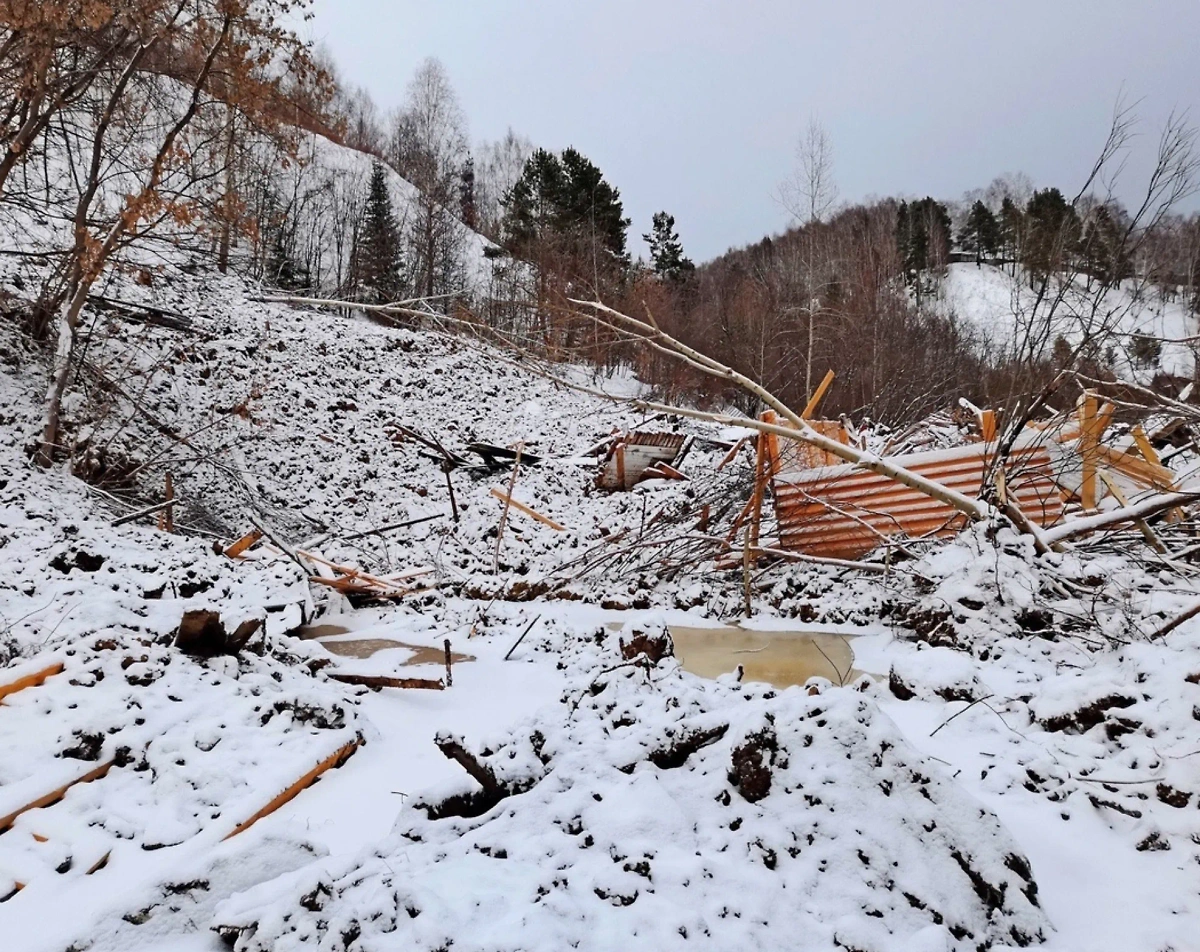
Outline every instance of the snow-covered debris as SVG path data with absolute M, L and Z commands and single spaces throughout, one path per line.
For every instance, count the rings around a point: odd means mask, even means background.
M 321 863 L 232 899 L 217 910 L 215 926 L 242 950 L 343 949 L 349 941 L 360 947 L 533 949 L 690 948 L 976 949 L 1036 943 L 1047 929 L 1029 864 L 998 822 L 905 741 L 867 693 L 845 689 L 822 694 L 705 682 L 680 672 L 673 659 L 622 661 L 615 632 L 597 632 L 594 639 L 552 639 L 540 646 L 563 656 L 573 674 L 561 702 L 509 733 L 475 745 L 454 737 L 441 742 L 463 746 L 494 793 L 468 779 L 405 808 L 390 840 L 361 858 Z

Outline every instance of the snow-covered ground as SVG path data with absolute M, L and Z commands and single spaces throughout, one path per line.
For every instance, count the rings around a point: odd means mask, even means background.
M 268 304 L 238 278 L 162 269 L 148 287 L 115 276 L 104 293 L 189 315 L 188 334 L 93 313 L 83 386 L 108 399 L 71 403 L 69 432 L 93 481 L 107 474 L 122 503 L 62 470 L 36 471 L 24 452 L 36 435 L 45 369 L 15 336 L 0 342 L 0 412 L 0 684 L 56 658 L 65 671 L 0 703 L 0 804 L 114 760 L 109 772 L 20 817 L 0 838 L 0 897 L 0 932 L 8 950 L 218 950 L 214 924 L 241 931 L 243 949 L 560 948 L 976 949 L 1038 942 L 1061 952 L 1189 950 L 1200 933 L 1200 621 L 1153 640 L 1148 633 L 1200 597 L 1194 576 L 1176 566 L 1135 562 L 1115 548 L 1035 559 L 1025 539 L 979 530 L 878 576 L 818 566 L 777 566 L 759 575 L 751 625 L 854 632 L 855 665 L 867 679 L 780 688 L 694 678 L 668 656 L 655 663 L 624 659 L 618 641 L 671 624 L 703 627 L 740 615 L 742 574 L 706 563 L 679 570 L 637 547 L 669 520 L 690 528 L 702 503 L 725 526 L 746 499 L 749 459 L 714 474 L 733 433 L 658 419 L 567 389 L 463 339 Z M 211 549 L 248 531 L 253 519 L 329 558 L 381 573 L 431 566 L 434 589 L 389 607 L 356 609 L 328 590 L 312 591 L 293 561 L 263 546 L 234 563 Z M 638 425 L 696 435 L 683 483 L 652 481 L 629 493 L 598 493 L 589 449 L 613 430 Z M 328 678 L 337 670 L 439 678 L 441 665 L 401 666 L 408 648 L 357 661 L 296 637 L 302 622 L 342 626 L 338 639 L 384 639 L 465 654 L 447 691 L 367 691 Z M 542 462 L 521 470 L 514 496 L 565 527 L 561 532 L 513 512 L 494 569 L 495 533 L 509 471 L 455 470 L 455 523 L 443 470 L 399 430 L 408 426 L 462 454 L 470 442 L 524 446 Z M 229 625 L 261 616 L 266 631 L 236 658 L 191 659 L 169 645 L 183 610 L 214 608 Z M 481 789 L 433 741 L 457 737 L 512 793 L 476 817 L 431 818 L 424 808 Z M 341 766 L 236 837 L 221 838 L 329 751 L 360 736 L 366 742 Z M 164 473 L 173 473 L 183 534 L 156 532 L 152 517 L 114 528 L 114 516 L 160 499 Z M 347 541 L 346 536 L 429 515 L 433 522 Z M 19 298 L 18 265 L 6 260 L 0 279 Z

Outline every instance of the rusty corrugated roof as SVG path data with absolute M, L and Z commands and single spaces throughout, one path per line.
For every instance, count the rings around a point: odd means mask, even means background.
M 817 469 L 785 471 L 776 477 L 774 488 L 781 547 L 816 555 L 843 558 L 856 558 L 879 546 L 887 535 L 947 537 L 963 529 L 966 518 L 948 505 L 890 478 L 848 464 Z M 1063 512 L 1062 498 L 1050 472 L 1050 454 L 1043 445 L 1014 449 L 1006 469 L 1006 491 L 1033 523 L 1044 526 L 1057 522 Z M 994 450 L 994 444 L 979 443 L 951 449 L 893 457 L 892 462 L 970 497 L 978 496 Z

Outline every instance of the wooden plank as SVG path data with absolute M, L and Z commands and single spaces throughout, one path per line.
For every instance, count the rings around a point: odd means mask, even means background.
M 222 553 L 229 558 L 237 558 L 258 542 L 263 538 L 263 534 L 259 529 L 254 529 L 233 543 Z
M 564 527 L 526 505 L 514 499 L 497 489 L 492 488 L 489 493 L 505 504 L 540 522 L 557 531 L 566 531 Z
M 352 755 L 363 742 L 360 737 L 344 745 L 328 757 L 321 761 L 294 782 L 248 819 L 240 823 L 228 834 L 223 839 L 227 840 L 243 832 L 259 820 L 269 815 L 294 798 L 325 772 L 342 764 Z
M 716 468 L 716 472 L 721 472 L 725 466 L 729 464 L 735 457 L 750 437 L 744 436 L 738 440 L 721 461 Z
M 59 786 L 37 797 L 5 816 L 0 816 L 0 834 L 10 828 L 19 816 L 30 810 L 48 806 L 61 800 L 68 790 L 77 784 L 90 782 L 104 777 L 115 763 L 110 760 L 95 767 Z
M 1097 448 L 1099 441 L 1096 429 L 1097 400 L 1094 394 L 1086 391 L 1082 399 L 1079 416 L 1081 428 L 1080 438 L 1078 443 L 1082 466 L 1082 476 L 1079 494 L 1081 506 L 1086 510 L 1096 509 L 1097 497 Z
M 62 662 L 57 661 L 49 664 L 45 667 L 27 674 L 8 683 L 0 685 L 0 701 L 9 696 L 27 688 L 41 685 L 52 676 L 62 673 L 64 666 Z
M 997 423 L 995 410 L 990 409 L 981 411 L 979 419 L 982 438 L 984 442 L 991 442 L 996 439 L 997 431 Z
M 835 375 L 833 371 L 829 370 L 809 400 L 801 414 L 802 420 L 810 420 L 814 414 L 817 408 L 834 379 Z
M 624 490 L 629 488 L 626 484 L 626 480 L 624 443 L 620 442 L 616 447 L 614 453 L 617 477 L 617 488 Z
M 688 480 L 687 476 L 672 466 L 661 461 L 657 461 L 647 468 L 646 475 L 654 476 L 674 480 Z

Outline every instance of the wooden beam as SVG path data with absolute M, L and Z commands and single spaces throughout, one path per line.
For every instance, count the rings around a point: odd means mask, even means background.
M 814 415 L 817 408 L 834 379 L 835 375 L 833 371 L 829 370 L 809 400 L 801 414 L 801 419 L 806 420 L 810 420 Z
M 65 669 L 62 662 L 57 661 L 49 664 L 45 667 L 25 675 L 5 684 L 0 684 L 0 701 L 9 696 L 27 688 L 40 685 L 51 677 L 60 673 Z
M 995 409 L 982 410 L 979 415 L 979 420 L 982 438 L 984 442 L 991 442 L 995 440 L 997 435 L 997 426 Z
M 222 839 L 229 839 L 243 832 L 259 820 L 269 815 L 291 800 L 314 782 L 322 774 L 328 770 L 339 766 L 352 756 L 363 742 L 360 737 L 344 745 L 328 757 L 322 760 L 250 817 L 240 823 Z
M 716 472 L 721 472 L 725 466 L 729 464 L 735 457 L 750 437 L 748 436 L 742 436 L 734 445 L 720 462 L 716 468 Z
M 1097 398 L 1090 392 L 1085 392 L 1082 398 L 1079 414 L 1081 431 L 1078 445 L 1082 464 L 1082 476 L 1079 495 L 1081 506 L 1086 510 L 1096 509 L 1097 499 L 1097 448 L 1099 441 L 1097 430 Z
M 566 531 L 564 527 L 526 505 L 512 498 L 496 488 L 491 488 L 490 494 L 505 504 L 506 508 L 511 507 L 557 531 Z
M 222 554 L 230 558 L 238 558 L 245 552 L 263 538 L 263 534 L 259 529 L 255 529 L 230 545 Z
M 85 783 L 104 777 L 113 766 L 114 762 L 110 760 L 99 765 L 89 770 L 61 785 L 39 796 L 5 816 L 0 816 L 0 834 L 10 828 L 19 816 L 30 810 L 48 806 L 61 800 L 68 790 L 76 784 Z

